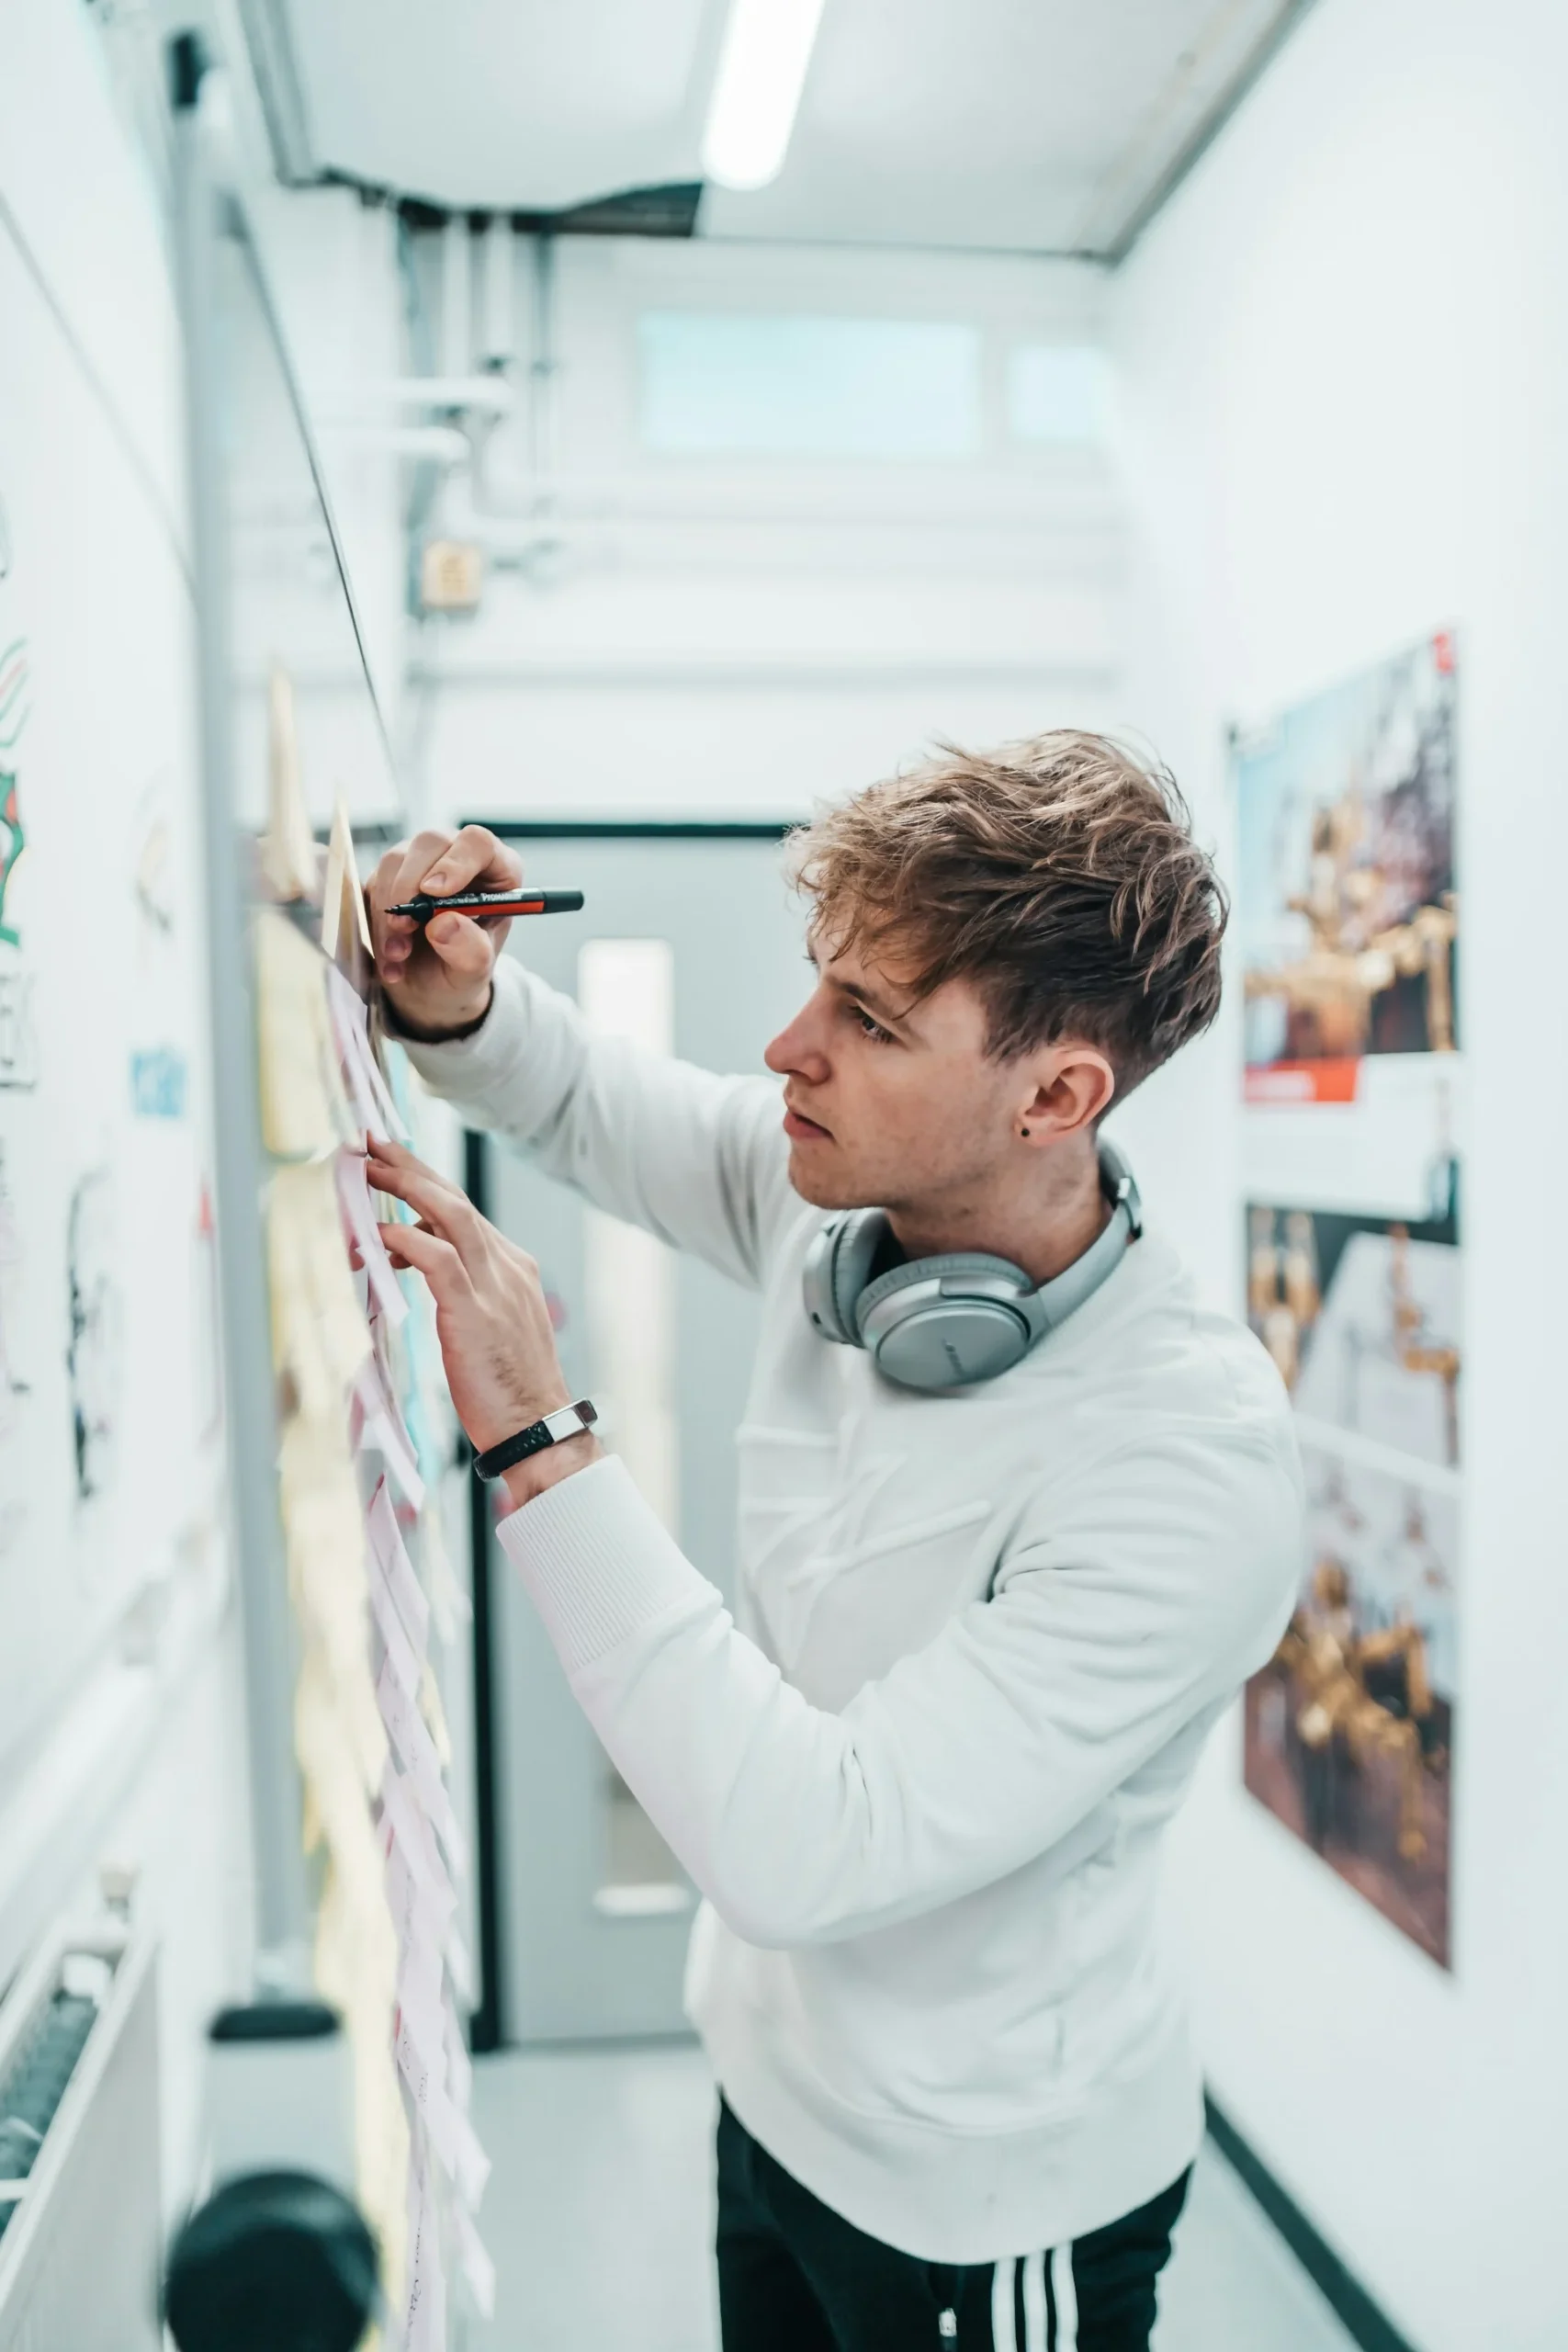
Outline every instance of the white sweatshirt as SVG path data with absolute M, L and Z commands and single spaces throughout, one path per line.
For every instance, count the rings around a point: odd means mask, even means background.
M 863 1353 L 818 1338 L 801 1306 L 801 1261 L 821 1217 L 790 1189 L 777 1089 L 766 1080 L 724 1079 L 588 1036 L 572 1005 L 505 959 L 488 1021 L 470 1040 L 412 1052 L 427 1081 L 591 1197 L 762 1293 L 762 1332 L 743 1427 L 734 1619 L 611 1459 L 567 1478 L 501 1523 L 501 1536 L 613 1761 L 703 1893 L 687 1975 L 687 2006 L 733 2110 L 785 2170 L 862 2231 L 927 2261 L 976 2264 L 1077 2238 L 1148 2200 L 1191 2161 L 1202 2132 L 1200 2075 L 1155 1924 L 1158 1845 L 1213 1722 L 1283 1629 L 1301 1566 L 1302 1482 L 1283 1387 L 1248 1333 L 1202 1307 L 1171 1248 L 1147 1232 L 1093 1298 L 1009 1374 L 945 1396 L 887 1385 Z

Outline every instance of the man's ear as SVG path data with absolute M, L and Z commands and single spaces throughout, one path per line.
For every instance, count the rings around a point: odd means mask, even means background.
M 1016 1127 L 1021 1138 L 1033 1145 L 1055 1143 L 1089 1129 L 1107 1109 L 1115 1092 L 1115 1073 L 1106 1055 L 1087 1043 L 1074 1042 L 1052 1047 L 1037 1057 L 1032 1057 L 1029 1074 L 1035 1081 L 1019 1106 Z

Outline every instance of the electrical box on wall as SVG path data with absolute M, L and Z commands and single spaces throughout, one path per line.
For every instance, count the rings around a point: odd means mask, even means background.
M 429 541 L 423 548 L 421 568 L 421 603 L 427 612 L 472 612 L 478 608 L 482 592 L 484 569 L 482 549 L 471 543 L 440 539 Z

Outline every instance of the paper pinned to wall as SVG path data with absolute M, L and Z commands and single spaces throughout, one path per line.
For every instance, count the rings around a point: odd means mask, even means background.
M 426 1491 L 405 1431 L 389 1393 L 378 1361 L 372 1355 L 360 1367 L 354 1385 L 352 1425 L 355 1445 L 378 1452 L 412 1513 L 423 1510 Z
M 355 965 L 361 952 L 367 961 L 372 957 L 372 940 L 346 806 L 340 796 L 335 805 L 329 841 L 323 896 L 321 943 L 324 953 L 338 963 Z
M 381 1719 L 404 1766 L 429 1824 L 435 1829 L 457 1873 L 463 1874 L 468 1867 L 468 1850 L 448 1792 L 441 1780 L 439 1762 L 431 1736 L 389 1649 L 376 1687 Z
M 268 1192 L 267 1227 L 275 1364 L 289 1380 L 301 1411 L 311 1420 L 328 1420 L 342 1414 L 353 1382 L 371 1353 L 371 1336 L 344 1249 L 333 1160 L 282 1167 L 274 1171 Z
M 337 1187 L 344 1218 L 367 1278 L 378 1309 L 394 1328 L 404 1320 L 409 1310 L 370 1205 L 366 1158 L 345 1148 L 337 1158 Z
M 434 2182 L 422 2149 L 416 2141 L 410 2167 L 407 2225 L 409 2257 L 403 2309 L 401 2352 L 443 2352 L 446 2342 L 445 2286 L 440 2257 L 440 2235 Z
M 260 846 L 262 870 L 266 882 L 281 900 L 311 899 L 318 885 L 320 867 L 316 845 L 306 808 L 299 751 L 292 683 L 282 664 L 275 664 L 270 677 L 268 763 L 269 775 L 268 823 Z
M 374 1574 L 383 1580 L 413 1647 L 423 1658 L 427 1645 L 430 1617 L 429 1604 L 418 1583 L 393 1510 L 385 1476 L 377 1483 L 367 1515 Z
M 327 1004 L 322 961 L 285 913 L 264 907 L 254 916 L 259 1070 L 263 1141 L 268 1152 L 286 1160 L 315 1157 L 331 1150 L 356 1132 L 338 1067 Z
M 334 964 L 327 969 L 328 1003 L 345 1082 L 361 1128 L 368 1134 L 409 1141 L 409 1130 L 376 1060 L 369 1040 L 367 1006 Z

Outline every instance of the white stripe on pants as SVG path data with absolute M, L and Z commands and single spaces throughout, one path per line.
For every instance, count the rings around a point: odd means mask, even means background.
M 1024 2328 L 1023 2352 L 1049 2352 L 1047 2342 L 1047 2305 L 1045 2287 L 1045 2254 L 1038 2253 L 1025 2257 L 1022 2268 L 1022 2300 Z
M 1053 2250 L 1049 2257 L 1056 2324 L 1053 2352 L 1077 2352 L 1078 2334 L 1077 2296 L 1072 2263 L 1071 2243 Z
M 993 2352 L 1077 2352 L 1077 2309 L 1070 2244 L 1047 2252 L 998 2261 L 993 2269 L 991 2315 Z M 1020 2344 L 1017 2327 L 1018 2284 L 1021 2273 L 1024 2336 Z M 1051 2299 L 1055 2314 L 1055 2331 L 1050 2330 L 1046 2289 L 1047 2272 L 1051 2281 Z
M 1013 2258 L 997 2261 L 993 2270 L 991 2320 L 993 2352 L 1018 2352 L 1015 2319 L 1014 2281 L 1017 2265 Z

